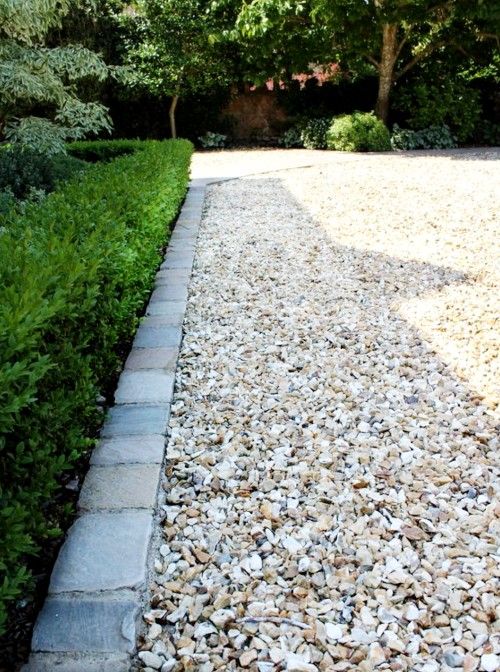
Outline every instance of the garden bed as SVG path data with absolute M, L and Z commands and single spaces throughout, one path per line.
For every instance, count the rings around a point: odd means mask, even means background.
M 0 543 L 2 547 L 0 595 L 0 624 L 5 630 L 1 659 L 10 671 L 16 668 L 15 656 L 27 642 L 34 612 L 29 602 L 36 584 L 43 585 L 58 545 L 62 526 L 69 521 L 79 472 L 101 422 L 106 390 L 111 389 L 148 297 L 169 231 L 186 192 L 192 146 L 188 141 L 148 142 L 122 142 L 114 143 L 78 143 L 69 150 L 80 159 L 107 161 L 91 167 L 37 204 L 29 204 L 23 212 L 6 216 L 0 243 L 0 256 L 9 262 L 1 268 L 0 371 L 0 456 L 1 482 Z

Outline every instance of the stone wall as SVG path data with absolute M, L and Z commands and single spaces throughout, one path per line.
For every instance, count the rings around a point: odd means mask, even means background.
M 237 140 L 273 139 L 279 136 L 288 125 L 286 112 L 277 102 L 276 93 L 265 88 L 254 90 L 248 89 L 241 93 L 236 93 L 222 113 L 223 119 L 231 124 L 231 136 Z

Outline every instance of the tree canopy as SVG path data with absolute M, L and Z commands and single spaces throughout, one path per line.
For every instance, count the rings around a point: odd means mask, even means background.
M 282 51 L 297 38 L 301 46 L 300 58 L 291 58 L 294 64 L 337 61 L 346 64 L 352 69 L 371 67 L 380 80 L 375 110 L 383 120 L 387 119 L 391 89 L 394 83 L 419 63 L 441 49 L 455 49 L 459 55 L 488 40 L 498 40 L 500 7 L 495 0 L 303 0 L 294 3 L 289 0 L 251 0 L 241 3 L 236 26 L 244 39 L 252 38 L 258 43 L 266 43 L 269 50 L 277 55 L 276 66 L 281 67 L 283 60 Z M 288 34 L 287 42 L 282 41 L 283 32 Z M 287 55 L 292 57 L 296 52 L 293 48 Z
M 171 97 L 170 122 L 172 136 L 176 137 L 175 111 L 178 99 L 188 94 L 203 93 L 221 85 L 230 83 L 232 71 L 232 56 L 226 44 L 219 39 L 223 27 L 236 18 L 230 7 L 216 7 L 212 2 L 205 0 L 140 0 L 134 12 L 128 14 L 128 20 L 134 27 L 130 34 L 127 62 L 131 67 L 130 80 L 133 85 L 145 88 L 156 95 Z
M 78 97 L 77 82 L 85 78 L 103 80 L 109 76 L 109 69 L 99 55 L 79 45 L 48 47 L 45 42 L 49 30 L 59 25 L 73 5 L 72 0 L 0 0 L 0 135 L 12 142 L 17 142 L 48 154 L 64 151 L 64 142 L 68 139 L 78 139 L 92 132 L 111 129 L 111 121 L 104 106 L 96 102 L 85 102 Z

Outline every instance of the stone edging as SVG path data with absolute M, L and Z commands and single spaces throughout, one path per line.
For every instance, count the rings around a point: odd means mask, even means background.
M 129 672 L 140 626 L 141 605 L 146 588 L 148 551 L 151 541 L 157 494 L 160 481 L 177 363 L 182 337 L 182 327 L 187 304 L 188 288 L 208 180 L 193 180 L 171 236 L 165 258 L 156 276 L 155 287 L 144 318 L 137 332 L 115 394 L 115 406 L 109 411 L 79 497 L 77 518 L 69 530 L 54 567 L 46 600 L 35 626 L 32 641 L 32 654 L 23 672 Z

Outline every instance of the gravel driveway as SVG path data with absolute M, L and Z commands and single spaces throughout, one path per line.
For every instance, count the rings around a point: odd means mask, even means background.
M 144 615 L 146 629 L 137 663 L 140 669 L 223 671 L 405 670 L 422 672 L 500 670 L 499 540 L 498 465 L 496 421 L 499 397 L 498 330 L 498 192 L 500 151 L 396 155 L 303 154 L 312 167 L 265 173 L 286 164 L 287 153 L 253 153 L 247 172 L 263 173 L 211 187 L 199 239 L 178 373 L 163 495 L 161 536 L 152 561 L 151 604 Z M 227 153 L 199 156 L 195 169 L 229 174 L 239 155 Z

